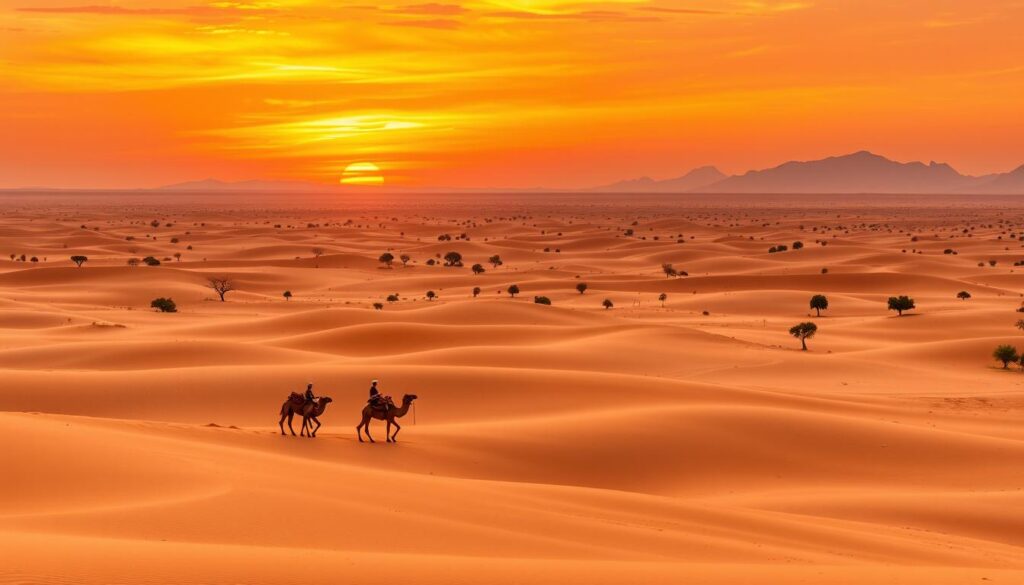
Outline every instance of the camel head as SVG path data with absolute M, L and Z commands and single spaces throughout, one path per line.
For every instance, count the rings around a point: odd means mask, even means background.
M 332 398 L 328 396 L 324 396 L 319 398 L 319 404 L 324 405 L 333 402 Z
M 418 398 L 418 396 L 414 394 L 405 394 L 403 397 L 402 402 L 405 403 L 411 403 Z

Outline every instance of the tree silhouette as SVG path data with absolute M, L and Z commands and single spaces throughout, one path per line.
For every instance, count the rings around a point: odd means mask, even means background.
M 998 345 L 992 353 L 994 359 L 1003 363 L 1003 368 L 1007 369 L 1009 363 L 1016 362 L 1020 359 L 1016 347 L 1009 345 Z
M 404 268 L 411 259 L 411 257 L 407 254 L 402 253 L 399 258 L 403 265 Z
M 472 294 L 475 299 L 481 292 L 481 291 L 480 287 L 474 287 L 472 290 Z
M 662 308 L 664 308 L 664 305 L 667 300 L 668 296 L 666 293 L 661 293 L 658 298 L 662 305 Z
M 152 300 L 150 306 L 159 310 L 160 312 L 171 313 L 177 312 L 175 302 L 170 298 L 161 298 L 163 297 Z
M 813 337 L 817 330 L 817 326 L 811 322 L 805 322 L 794 326 L 789 329 L 789 334 L 800 340 L 803 352 L 807 350 L 806 339 Z
M 606 310 L 613 308 L 614 304 L 612 300 L 607 298 L 603 300 L 602 305 Z
M 83 255 L 70 256 L 70 260 L 74 263 L 80 268 L 84 263 L 88 261 L 87 257 Z
M 678 271 L 674 267 L 671 263 L 662 263 L 662 269 L 666 276 L 671 277 L 675 277 L 679 275 Z
M 136 267 L 141 263 L 140 259 L 136 258 L 131 258 L 127 260 L 127 265 L 131 267 Z
M 399 296 L 396 294 L 390 294 L 386 297 L 386 301 L 389 303 L 394 303 L 399 301 Z
M 162 263 L 159 260 L 152 256 L 148 256 L 143 259 L 143 263 L 149 266 L 158 266 Z
M 478 275 L 484 273 L 485 269 L 481 264 L 477 263 L 472 266 L 471 269 L 473 273 Z
M 463 266 L 462 257 L 460 253 L 452 251 L 445 254 L 444 258 L 445 264 L 443 265 L 450 267 L 459 267 Z
M 236 289 L 235 288 L 233 281 L 226 277 L 209 277 L 207 280 L 208 284 L 207 286 L 215 291 L 219 296 L 221 302 L 225 302 L 225 295 L 229 292 Z
M 888 298 L 888 309 L 897 311 L 900 317 L 904 311 L 908 311 L 916 308 L 913 299 L 902 294 L 901 296 Z
M 384 306 L 383 303 L 377 302 L 373 303 L 374 310 L 382 310 Z
M 513 298 L 518 294 L 520 293 L 520 289 L 518 285 L 512 284 L 514 285 L 509 286 L 507 290 L 508 294 Z
M 503 264 L 503 262 L 500 256 L 496 254 L 489 257 L 488 262 L 495 268 Z
M 1024 319 L 1020 319 L 1022 320 L 1018 320 L 1015 325 L 1018 329 L 1024 330 Z
M 965 300 L 970 299 L 972 295 L 967 291 L 961 291 L 957 293 L 956 297 L 961 300 Z
M 534 296 L 534 303 L 537 304 L 550 305 L 552 304 L 549 298 L 545 296 Z
M 323 248 L 319 247 L 314 247 L 311 251 L 314 256 L 314 258 L 318 259 L 320 257 L 325 254 L 325 250 Z
M 588 287 L 587 283 L 581 282 L 576 285 L 576 289 L 582 296 L 588 288 Z
M 425 297 L 429 300 L 433 300 L 437 296 L 435 292 L 431 290 L 430 290 L 428 291 L 427 291 Z
M 292 298 L 293 294 L 290 290 L 287 290 L 283 292 L 283 297 L 288 301 Z
M 828 308 L 829 303 L 827 298 L 825 295 L 817 294 L 812 296 L 809 303 L 809 307 L 816 310 L 818 316 L 820 317 L 820 311 Z
M 392 264 L 394 260 L 394 256 L 389 252 L 385 252 L 377 259 L 382 263 L 388 268 L 392 268 Z

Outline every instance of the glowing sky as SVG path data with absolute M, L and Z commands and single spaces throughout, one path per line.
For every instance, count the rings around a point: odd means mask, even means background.
M 304 180 L 336 184 L 347 165 L 366 161 L 379 167 L 390 185 L 577 187 L 645 175 L 663 179 L 707 163 L 730 172 L 866 149 L 900 160 L 943 160 L 970 174 L 1009 170 L 1024 161 L 1024 0 L 693 0 L 518 0 L 367 3 L 332 0 L 0 0 L 0 186 L 143 187 L 203 178 Z

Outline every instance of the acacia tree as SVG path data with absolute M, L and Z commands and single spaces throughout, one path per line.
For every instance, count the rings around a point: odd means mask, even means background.
M 474 287 L 472 290 L 472 295 L 475 299 L 481 292 L 481 288 L 479 287 Z
M 817 294 L 811 297 L 809 304 L 810 308 L 815 309 L 820 318 L 820 311 L 828 308 L 829 303 L 827 298 L 825 295 Z
M 78 266 L 76 267 L 81 267 L 84 263 L 88 261 L 87 257 L 83 255 L 75 255 L 70 257 L 70 260 Z
M 665 293 L 661 293 L 658 298 L 662 305 L 663 309 L 666 301 L 667 301 L 668 295 Z
M 323 248 L 319 247 L 314 247 L 311 251 L 314 256 L 314 258 L 318 259 L 320 257 L 325 254 L 325 250 Z
M 614 304 L 612 300 L 607 298 L 603 300 L 602 305 L 606 310 L 613 308 Z
M 459 267 L 463 266 L 462 257 L 460 253 L 452 251 L 445 254 L 444 259 L 444 265 L 450 267 Z
M 225 295 L 229 292 L 236 289 L 233 281 L 226 277 L 209 277 L 207 286 L 215 291 L 219 296 L 221 302 L 225 302 Z
M 478 275 L 484 273 L 485 269 L 481 264 L 477 263 L 472 266 L 471 269 L 473 273 Z
M 283 297 L 288 301 L 292 298 L 293 294 L 290 290 L 287 290 L 283 292 Z
M 435 292 L 431 290 L 430 290 L 428 291 L 427 291 L 425 297 L 429 300 L 433 300 L 437 296 Z
M 514 298 L 516 294 L 520 294 L 520 289 L 517 284 L 513 284 L 508 287 L 507 291 L 510 296 L 510 297 Z
M 170 298 L 165 298 L 161 297 L 153 300 L 150 306 L 160 311 L 160 312 L 171 313 L 177 312 L 176 305 L 174 301 Z
M 666 276 L 670 277 L 675 277 L 679 275 L 678 271 L 674 267 L 671 263 L 662 263 L 662 269 Z
M 956 297 L 961 300 L 965 300 L 970 299 L 972 295 L 967 291 L 961 291 L 957 293 Z
M 1007 369 L 1009 363 L 1016 362 L 1020 359 L 1016 347 L 1009 345 L 998 345 L 992 353 L 994 359 L 1003 363 L 1003 368 Z
M 495 268 L 503 264 L 503 262 L 500 256 L 496 254 L 489 257 L 488 262 Z
M 388 268 L 392 268 L 392 264 L 394 260 L 394 256 L 389 252 L 385 252 L 380 256 L 378 260 L 382 263 Z
M 902 294 L 901 296 L 888 298 L 888 309 L 897 311 L 898 316 L 902 316 L 902 312 L 911 310 L 916 308 L 913 299 Z
M 581 295 L 584 294 L 588 287 L 587 283 L 581 282 L 576 285 L 576 289 Z
M 794 326 L 789 329 L 789 334 L 800 340 L 803 352 L 807 350 L 806 339 L 813 337 L 817 330 L 817 326 L 811 322 L 805 322 Z
M 404 253 L 399 256 L 399 258 L 402 263 L 403 267 L 406 267 L 407 263 L 411 260 L 411 257 L 407 254 Z

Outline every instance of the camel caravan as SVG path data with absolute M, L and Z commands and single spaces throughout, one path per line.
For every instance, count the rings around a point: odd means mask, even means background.
M 370 434 L 369 423 L 373 419 L 386 421 L 386 438 L 388 443 L 397 442 L 396 437 L 401 428 L 397 419 L 405 416 L 418 396 L 414 394 L 404 394 L 400 407 L 395 405 L 391 397 L 380 393 L 377 380 L 373 380 L 369 392 L 369 399 L 362 411 L 362 420 L 356 427 L 358 439 L 363 442 L 362 430 L 365 431 L 367 438 L 371 443 L 375 442 Z M 295 415 L 302 416 L 302 427 L 299 435 L 315 439 L 317 430 L 321 427 L 320 417 L 333 400 L 328 396 L 316 397 L 313 392 L 313 384 L 309 383 L 304 394 L 292 392 L 281 408 L 279 424 L 282 435 L 286 435 L 283 425 L 286 419 L 292 436 L 296 436 L 292 425 Z M 391 426 L 395 426 L 395 432 L 391 431 Z

